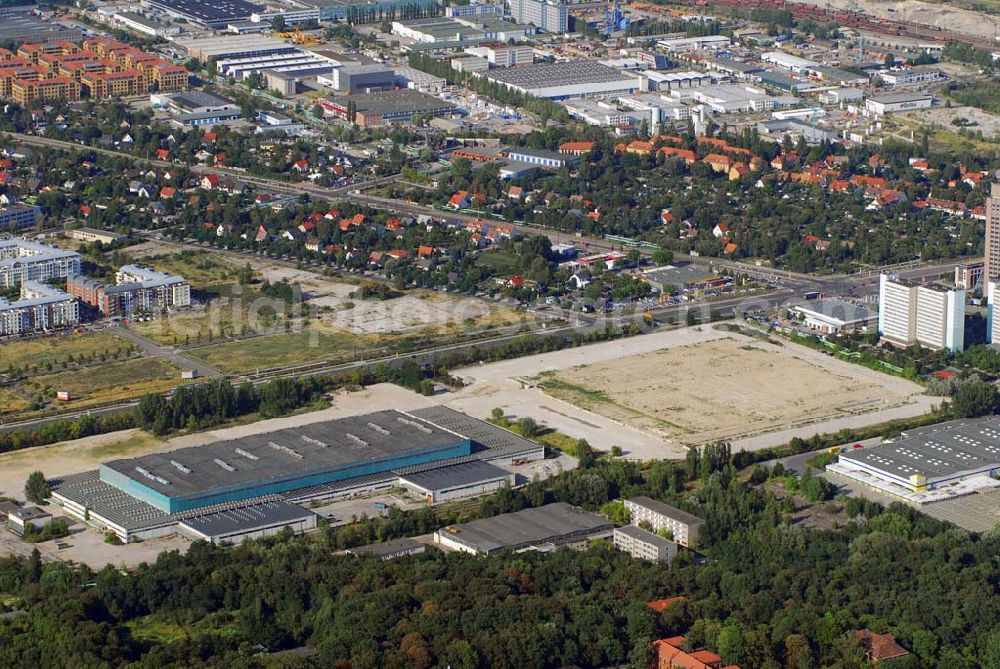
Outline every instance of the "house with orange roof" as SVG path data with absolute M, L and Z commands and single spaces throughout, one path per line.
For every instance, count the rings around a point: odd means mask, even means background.
M 877 667 L 880 662 L 908 655 L 909 651 L 898 644 L 892 634 L 879 634 L 866 629 L 853 631 L 852 635 L 857 638 L 865 652 L 866 658 Z
M 792 181 L 812 185 L 823 185 L 823 178 L 819 175 L 808 172 L 795 172 L 790 175 Z
M 836 179 L 829 183 L 828 187 L 831 192 L 836 192 L 845 193 L 850 191 L 850 182 L 846 180 L 840 179 Z
M 646 603 L 647 607 L 648 607 L 657 613 L 661 613 L 666 609 L 677 603 L 686 599 L 686 597 L 682 595 L 650 601 Z
M 716 172 L 728 173 L 732 166 L 733 162 L 728 156 L 716 153 L 710 153 L 701 160 L 707 164 Z
M 432 257 L 434 253 L 434 248 L 431 246 L 422 244 L 418 246 L 417 255 L 422 258 L 427 258 Z
M 581 156 L 593 150 L 594 146 L 594 142 L 584 141 L 572 141 L 570 142 L 566 142 L 560 145 L 559 149 L 559 153 L 576 156 Z
M 673 147 L 661 147 L 658 151 L 659 153 L 668 157 L 678 157 L 683 159 L 688 166 L 697 161 L 697 154 L 692 150 Z
M 161 188 L 159 195 L 160 199 L 166 199 L 173 198 L 176 193 L 175 187 L 165 186 Z
M 658 640 L 653 642 L 656 665 L 656 669 L 740 669 L 735 665 L 729 665 L 724 667 L 722 658 L 716 654 L 705 649 L 696 650 L 690 652 L 683 650 L 687 640 L 683 635 Z
M 746 164 L 742 162 L 737 162 L 730 168 L 728 176 L 730 181 L 736 181 L 749 174 L 750 170 Z
M 653 151 L 653 145 L 651 142 L 640 140 L 634 140 L 624 147 L 625 152 L 638 155 L 647 155 Z
M 448 202 L 448 206 L 456 210 L 466 208 L 469 206 L 469 193 L 464 190 L 460 190 L 451 197 Z
M 738 250 L 738 246 L 733 242 L 729 242 L 724 245 L 723 253 L 727 255 L 731 255 Z
M 713 236 L 718 239 L 724 238 L 728 235 L 730 228 L 727 223 L 722 222 L 717 224 L 713 229 Z
M 157 159 L 162 160 L 167 160 L 169 157 L 169 149 L 161 148 L 156 150 L 155 154 Z
M 661 223 L 665 225 L 669 224 L 673 222 L 674 218 L 671 212 L 664 208 L 661 212 L 660 220 L 661 218 Z

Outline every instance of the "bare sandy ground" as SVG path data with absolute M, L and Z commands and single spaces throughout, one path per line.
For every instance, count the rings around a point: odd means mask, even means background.
M 906 394 L 893 392 L 871 381 L 857 378 L 852 369 L 831 370 L 809 361 L 795 351 L 761 342 L 749 343 L 744 339 L 728 338 L 668 348 L 604 363 L 578 366 L 542 377 L 546 393 L 675 443 L 699 444 L 773 431 L 776 427 L 802 425 L 846 414 L 889 408 L 905 403 Z
M 803 386 L 821 379 L 828 390 L 842 384 L 856 389 L 854 402 L 845 393 L 836 404 L 845 410 L 804 415 L 796 425 L 770 424 L 765 416 L 758 417 L 760 434 L 747 435 L 742 429 L 728 435 L 736 448 L 758 449 L 785 443 L 793 436 L 809 437 L 818 432 L 829 432 L 927 412 L 933 402 L 917 384 L 848 363 L 787 342 L 779 348 L 743 336 L 704 326 L 662 332 L 454 371 L 471 385 L 445 399 L 447 405 L 479 418 L 488 416 L 493 407 L 501 407 L 510 415 L 529 416 L 574 437 L 585 438 L 598 448 L 622 447 L 628 458 L 647 459 L 682 457 L 690 440 L 650 430 L 648 422 L 631 415 L 613 416 L 602 410 L 607 404 L 598 401 L 585 408 L 550 395 L 533 385 L 535 377 L 546 372 L 564 372 L 580 366 L 606 370 L 590 389 L 608 392 L 629 377 L 637 393 L 657 382 L 662 377 L 679 374 L 652 356 L 633 364 L 634 357 L 683 348 L 681 354 L 669 357 L 687 371 L 677 381 L 683 385 L 670 401 L 660 402 L 661 411 L 684 401 L 690 420 L 705 420 L 689 406 L 697 395 L 747 395 L 736 400 L 752 408 L 757 400 L 774 412 L 782 411 L 781 399 L 801 400 L 779 386 L 802 383 L 787 377 L 786 368 L 809 372 Z M 754 381 L 751 369 L 713 386 L 704 376 L 719 372 L 711 355 L 695 355 L 698 365 L 683 361 L 693 346 L 715 343 L 724 338 L 777 355 L 774 367 L 765 369 L 769 382 Z M 732 410 L 721 400 L 714 409 L 717 414 Z M 738 351 L 757 359 L 759 351 Z M 645 400 L 648 405 L 654 402 L 655 390 Z M 733 364 L 742 365 L 741 356 L 736 356 Z M 813 398 L 811 407 L 818 404 L 819 397 Z M 772 391 L 768 383 L 779 385 Z M 721 430 L 714 438 L 724 438 Z
M 1000 18 L 940 3 L 922 2 L 918 0 L 889 1 L 881 0 L 858 0 L 859 9 L 866 13 L 880 18 L 910 21 L 992 40 L 1000 29 Z M 850 0 L 798 0 L 805 3 L 836 10 L 848 10 L 850 4 Z

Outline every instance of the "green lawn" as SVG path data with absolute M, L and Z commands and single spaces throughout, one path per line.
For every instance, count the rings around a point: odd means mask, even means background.
M 297 333 L 286 333 L 256 337 L 240 341 L 234 341 L 191 350 L 188 354 L 224 372 L 233 373 L 249 372 L 284 365 L 324 360 L 335 361 L 345 361 L 353 359 L 355 344 L 362 345 L 362 338 L 345 333 L 336 334 L 307 331 Z
M 149 265 L 160 271 L 184 277 L 194 288 L 200 289 L 221 284 L 236 283 L 240 269 L 235 263 L 219 257 L 207 251 L 191 251 L 187 250 L 165 255 L 144 258 L 141 263 Z
M 72 356 L 77 361 L 91 357 L 98 358 L 103 353 L 110 357 L 117 351 L 123 353 L 133 345 L 115 335 L 104 332 L 91 333 L 75 333 L 13 342 L 0 345 L 0 371 L 6 370 L 11 366 L 18 368 L 37 365 L 41 369 L 48 364 L 59 367 Z
M 62 405 L 71 408 L 78 408 L 101 403 L 137 398 L 152 392 L 163 392 L 180 383 L 180 368 L 172 363 L 156 358 L 137 358 L 125 361 L 113 362 L 88 368 L 35 376 L 23 382 L 28 389 L 34 392 L 48 392 L 69 391 L 72 399 Z

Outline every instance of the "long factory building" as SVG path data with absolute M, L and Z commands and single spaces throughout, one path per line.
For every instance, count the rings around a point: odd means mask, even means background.
M 1000 486 L 994 476 L 1000 473 L 1000 416 L 991 416 L 986 418 L 957 420 L 904 432 L 898 437 L 869 448 L 850 449 L 840 454 L 838 462 L 827 466 L 828 472 L 917 504 L 936 502 Z
M 102 529 L 115 532 L 125 542 L 177 533 L 218 542 L 237 542 L 241 537 L 232 524 L 245 516 L 247 536 L 262 536 L 288 525 L 307 530 L 311 522 L 306 515 L 282 522 L 269 522 L 277 516 L 284 519 L 295 516 L 286 505 L 273 514 L 260 506 L 278 502 L 294 506 L 312 500 L 339 500 L 404 486 L 433 503 L 487 493 L 514 484 L 514 476 L 501 466 L 544 458 L 544 448 L 507 431 L 441 406 L 407 412 L 390 410 L 305 425 L 201 446 L 103 463 L 98 469 L 50 481 L 53 502 L 72 514 Z M 210 532 L 215 527 L 225 528 L 225 537 Z M 197 536 L 191 527 L 209 528 Z

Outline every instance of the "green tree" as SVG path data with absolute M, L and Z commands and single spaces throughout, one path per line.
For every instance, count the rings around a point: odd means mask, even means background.
M 36 470 L 29 475 L 26 481 L 24 490 L 26 499 L 30 502 L 37 504 L 43 504 L 50 495 L 51 491 L 43 473 Z
M 960 386 L 955 393 L 951 406 L 952 412 L 956 418 L 969 418 L 982 416 L 995 413 L 998 401 L 997 387 L 990 383 L 980 381 L 967 383 Z

